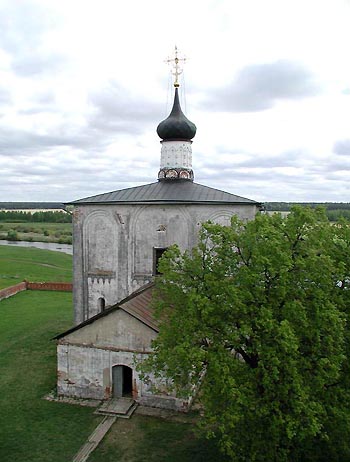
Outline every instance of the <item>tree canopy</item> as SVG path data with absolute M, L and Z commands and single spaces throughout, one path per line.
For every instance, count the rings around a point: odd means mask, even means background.
M 39 211 L 35 212 L 21 211 L 0 211 L 0 221 L 5 222 L 39 222 L 46 223 L 44 222 L 57 223 L 72 223 L 72 217 L 69 213 L 62 211 Z
M 346 222 L 330 225 L 323 211 L 297 207 L 285 218 L 260 214 L 253 221 L 243 222 L 234 216 L 230 227 L 210 223 L 204 224 L 200 233 L 198 246 L 190 252 L 181 253 L 177 246 L 171 247 L 160 262 L 161 275 L 157 282 L 159 297 L 157 310 L 161 323 L 159 337 L 153 342 L 154 352 L 143 366 L 144 371 L 155 370 L 158 375 L 168 377 L 179 394 L 190 395 L 200 383 L 199 395 L 203 408 L 202 430 L 219 438 L 221 449 L 235 461 L 337 461 L 350 460 L 349 435 L 350 423 L 349 364 L 349 339 L 350 229 Z

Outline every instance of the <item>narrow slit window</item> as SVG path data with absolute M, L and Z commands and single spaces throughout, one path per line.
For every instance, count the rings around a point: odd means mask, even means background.
M 105 310 L 105 305 L 106 303 L 104 298 L 102 297 L 101 296 L 98 300 L 98 306 L 99 312 L 101 312 Z

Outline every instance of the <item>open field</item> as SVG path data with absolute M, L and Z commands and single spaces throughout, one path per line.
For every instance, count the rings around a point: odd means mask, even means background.
M 72 326 L 72 293 L 26 291 L 0 302 L 0 388 L 2 398 L 0 402 L 0 462 L 69 462 L 102 418 L 92 414 L 94 409 L 43 400 L 43 396 L 54 389 L 56 380 L 56 347 L 52 337 Z M 138 415 L 134 415 L 130 420 L 118 420 L 97 449 L 89 458 L 89 462 L 153 462 L 176 462 L 225 461 L 217 452 L 214 442 L 200 439 L 194 434 L 192 424 L 176 422 Z M 40 280 L 71 280 L 71 256 L 57 252 L 0 246 L 0 273 L 6 272 L 7 281 L 16 282 L 16 277 Z
M 10 236 L 10 240 L 36 241 L 41 242 L 50 242 L 65 243 L 72 244 L 72 223 L 38 223 L 32 222 L 16 223 L 0 222 L 0 239 L 8 239 Z M 11 235 L 16 237 L 16 239 L 11 239 Z
M 2 396 L 7 398 L 0 401 L 0 461 L 5 462 L 69 462 L 102 418 L 93 414 L 94 409 L 43 400 L 42 397 L 54 388 L 56 369 L 55 342 L 50 339 L 72 325 L 71 294 L 54 292 L 33 292 L 29 291 L 0 302 L 1 321 L 0 326 L 0 387 Z M 129 420 L 117 420 L 105 440 L 89 458 L 89 462 L 139 462 L 143 461 L 174 462 L 225 461 L 218 454 L 212 442 L 198 439 L 193 433 L 191 424 L 166 421 L 162 419 L 135 415 Z
M 51 281 L 54 282 L 71 282 L 72 278 L 72 256 L 59 252 L 41 250 L 33 248 L 13 247 L 0 245 L 0 289 L 16 284 L 26 279 L 30 281 L 41 282 Z
M 2 399 L 0 401 L 0 461 L 5 462 L 57 462 L 70 461 L 89 434 L 101 419 L 93 415 L 91 409 L 51 402 L 41 399 L 44 395 L 54 388 L 56 371 L 55 342 L 51 340 L 54 335 L 70 327 L 72 323 L 71 294 L 54 292 L 35 292 L 29 291 L 0 302 L 0 386 Z

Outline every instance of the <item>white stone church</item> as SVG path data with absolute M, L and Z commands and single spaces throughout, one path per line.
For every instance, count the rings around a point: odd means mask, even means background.
M 151 342 L 158 334 L 158 325 L 153 316 L 151 304 L 152 299 L 153 281 L 157 273 L 157 263 L 163 252 L 171 245 L 176 243 L 182 251 L 193 248 L 197 243 L 199 227 L 208 220 L 228 225 L 231 215 L 236 215 L 245 220 L 252 219 L 261 207 L 258 202 L 195 183 L 192 167 L 192 140 L 196 133 L 196 126 L 186 118 L 180 107 L 177 82 L 175 85 L 174 104 L 170 115 L 158 125 L 157 132 L 161 140 L 161 157 L 158 181 L 141 186 L 120 190 L 78 200 L 70 204 L 74 206 L 73 232 L 74 302 L 75 327 L 57 336 L 58 362 L 58 374 L 57 387 L 59 395 L 83 398 L 106 399 L 113 397 L 131 396 L 138 403 L 151 406 L 186 410 L 188 403 L 169 394 L 164 383 L 155 393 L 152 379 L 146 383 L 141 380 L 135 366 L 135 360 L 142 360 L 151 350 Z

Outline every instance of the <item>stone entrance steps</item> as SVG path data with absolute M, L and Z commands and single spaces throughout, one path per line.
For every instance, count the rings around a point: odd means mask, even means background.
M 133 399 L 129 398 L 112 398 L 101 405 L 94 413 L 109 416 L 113 416 L 121 418 L 130 418 L 133 413 L 137 407 L 137 403 Z

